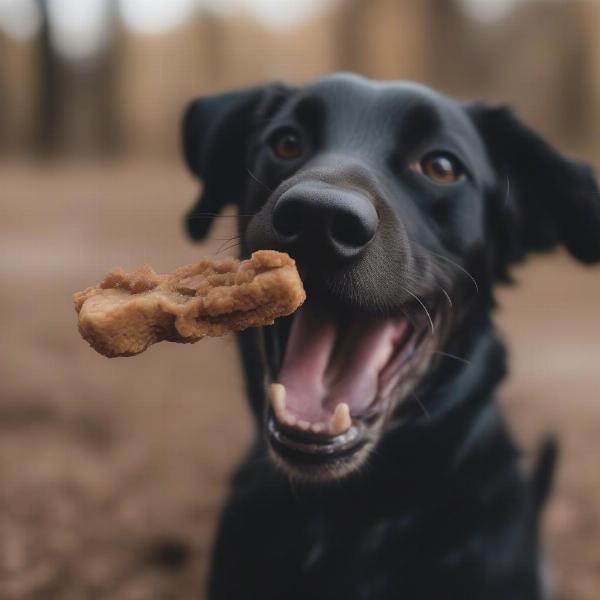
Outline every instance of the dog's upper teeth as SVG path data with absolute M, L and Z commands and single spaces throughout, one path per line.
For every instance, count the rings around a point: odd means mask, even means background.
M 339 403 L 336 407 L 334 413 L 329 422 L 329 432 L 333 435 L 338 435 L 348 430 L 352 424 L 349 407 L 347 403 Z

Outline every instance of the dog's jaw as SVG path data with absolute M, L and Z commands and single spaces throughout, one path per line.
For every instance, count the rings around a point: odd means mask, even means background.
M 321 482 L 340 479 L 359 469 L 367 460 L 370 453 L 385 433 L 395 409 L 409 396 L 426 373 L 441 339 L 441 311 L 434 313 L 434 322 L 417 318 L 380 318 L 367 325 L 367 315 L 354 315 L 354 319 L 365 320 L 357 325 L 346 324 L 350 332 L 319 332 L 313 321 L 309 332 L 305 331 L 298 336 L 314 336 L 316 341 L 311 345 L 310 340 L 299 343 L 294 334 L 303 324 L 303 317 L 295 317 L 282 368 L 267 386 L 267 401 L 264 424 L 271 457 L 289 476 L 297 480 Z M 321 317 L 322 327 L 326 329 L 335 327 Z M 350 349 L 344 337 L 353 341 Z

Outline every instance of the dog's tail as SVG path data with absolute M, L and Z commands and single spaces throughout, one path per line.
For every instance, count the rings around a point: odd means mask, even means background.
M 554 479 L 554 475 L 559 453 L 559 445 L 555 435 L 548 435 L 542 443 L 534 466 L 531 479 L 533 504 L 535 513 L 539 514 L 543 508 L 551 491 Z

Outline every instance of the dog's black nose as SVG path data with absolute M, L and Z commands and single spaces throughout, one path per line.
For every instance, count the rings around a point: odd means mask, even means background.
M 366 246 L 376 233 L 379 223 L 379 219 L 374 206 L 367 196 L 359 191 L 320 183 L 298 183 L 282 194 L 274 206 L 272 216 L 274 228 L 286 250 L 299 255 L 312 254 L 320 257 L 341 261 L 353 258 Z

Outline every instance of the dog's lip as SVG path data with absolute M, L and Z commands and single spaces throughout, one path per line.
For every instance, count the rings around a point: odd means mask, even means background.
M 278 421 L 273 411 L 269 410 L 267 418 L 267 431 L 272 441 L 297 453 L 320 456 L 324 459 L 338 458 L 342 455 L 348 454 L 357 449 L 366 441 L 366 424 L 361 420 L 354 420 L 351 426 L 343 433 L 332 436 L 324 436 L 287 428 Z

